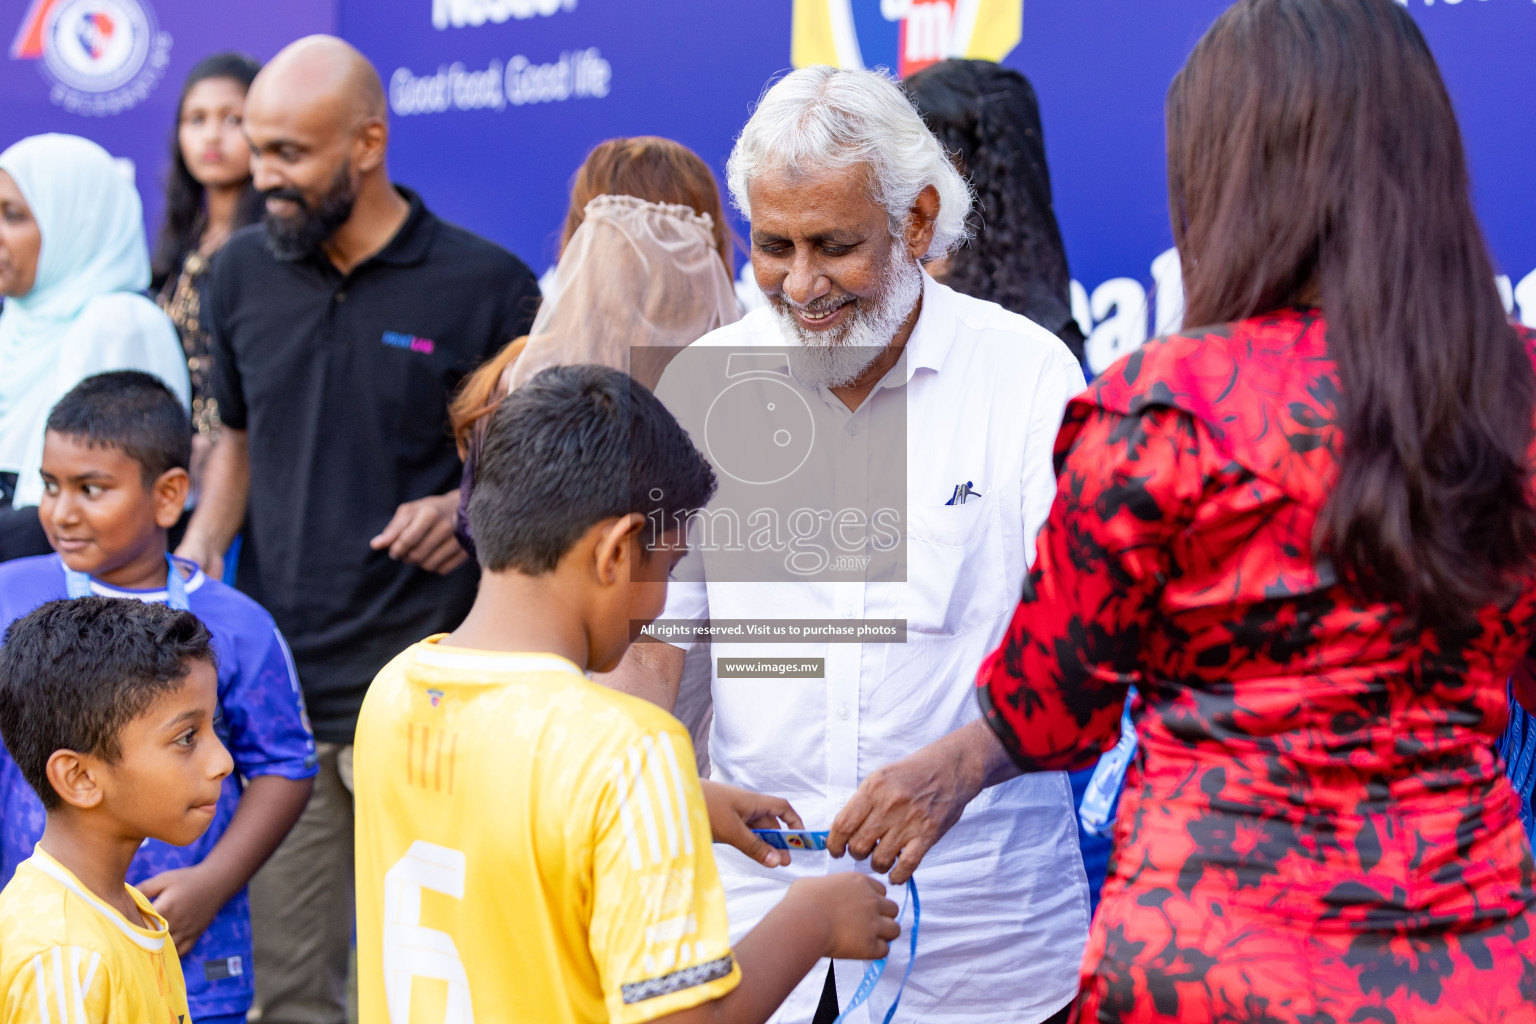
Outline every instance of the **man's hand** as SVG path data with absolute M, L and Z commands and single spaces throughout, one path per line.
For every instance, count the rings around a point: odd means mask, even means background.
M 191 950 L 226 901 L 222 889 L 200 865 L 163 872 L 148 879 L 136 886 L 152 903 L 154 909 L 166 919 L 179 956 L 185 956 Z
M 888 872 L 891 885 L 905 884 L 931 847 L 956 823 L 965 807 L 982 789 L 1020 775 L 989 727 L 978 719 L 907 757 L 879 768 L 868 777 L 833 822 L 828 841 L 828 851 L 838 858 L 846 851 L 859 859 L 871 856 L 871 867 L 881 874 Z
M 224 570 L 223 553 L 210 541 L 204 538 L 194 536 L 189 533 L 175 552 L 177 556 L 191 561 L 197 564 L 210 579 L 222 579 Z
M 447 494 L 431 496 L 402 504 L 386 527 L 369 542 L 373 550 L 387 550 L 390 557 L 438 574 L 447 574 L 465 563 L 468 556 L 455 537 L 454 528 L 459 496 L 457 490 Z
M 753 828 L 786 828 L 799 830 L 804 828 L 801 818 L 786 800 L 707 780 L 701 780 L 714 841 L 731 846 L 766 866 L 775 867 L 790 863 L 790 853 L 772 848 L 752 832 Z
M 201 496 L 188 524 L 184 539 L 175 554 L 197 563 L 210 578 L 222 579 L 225 554 L 245 519 L 250 476 L 247 433 L 226 425 L 221 428 L 219 441 L 211 447 L 203 473 Z

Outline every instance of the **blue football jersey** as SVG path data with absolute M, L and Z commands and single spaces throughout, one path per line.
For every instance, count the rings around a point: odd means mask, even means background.
M 129 869 L 128 880 L 132 885 L 163 872 L 200 863 L 225 832 L 240 800 L 242 780 L 269 774 L 292 779 L 312 778 L 317 772 L 315 745 L 291 656 L 270 615 L 248 597 L 197 571 L 184 581 L 188 607 L 209 628 L 217 660 L 219 712 L 216 730 L 232 756 L 236 771 L 227 779 L 211 826 L 198 841 L 182 848 L 147 839 Z M 248 895 L 243 889 L 223 907 L 182 963 L 192 1019 L 245 1013 L 252 1001 L 252 942 Z M 19 864 L 30 856 L 46 825 L 44 807 L 6 751 L 0 748 L 0 886 L 8 882 Z M 66 568 L 57 554 L 0 563 L 0 629 L 43 603 L 68 597 Z M 165 602 L 167 590 L 121 590 L 91 579 L 90 590 L 97 595 Z

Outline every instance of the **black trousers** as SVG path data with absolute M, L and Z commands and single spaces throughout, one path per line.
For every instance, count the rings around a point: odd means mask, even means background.
M 835 973 L 830 963 L 821 997 L 816 1011 L 812 1019 L 812 1024 L 832 1024 L 838 1015 L 840 1009 L 837 996 L 835 980 Z

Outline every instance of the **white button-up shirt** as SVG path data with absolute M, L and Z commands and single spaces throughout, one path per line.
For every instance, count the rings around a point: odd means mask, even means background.
M 1058 338 L 1025 318 L 937 283 L 924 275 L 922 310 L 901 359 L 855 412 L 826 390 L 789 379 L 821 424 L 816 440 L 824 487 L 840 508 L 859 507 L 884 470 L 868 442 L 881 431 L 906 429 L 906 582 L 722 582 L 709 579 L 709 556 L 690 552 L 692 582 L 672 581 L 662 619 L 906 619 L 905 643 L 766 643 L 714 641 L 714 658 L 825 658 L 825 678 L 723 679 L 714 666 L 711 778 L 789 799 L 810 829 L 826 829 L 866 776 L 980 717 L 972 685 L 981 660 L 1003 637 L 1055 492 L 1052 451 L 1066 401 L 1086 386 L 1079 366 Z M 915 872 L 924 909 L 917 958 L 898 1015 L 904 1019 L 1031 1024 L 1062 1008 L 1075 994 L 1090 910 L 1069 785 L 1062 773 L 1039 773 L 984 790 Z M 756 925 L 796 877 L 854 868 L 823 853 L 796 853 L 789 867 L 765 869 L 732 849 L 716 847 L 735 940 Z M 789 345 L 769 309 L 760 309 L 695 344 L 736 348 Z M 908 963 L 906 934 L 893 945 L 888 969 L 855 1021 L 882 1019 Z M 809 1022 L 824 984 L 825 967 L 808 976 L 773 1019 Z M 663 381 L 658 390 L 704 449 L 698 406 Z M 851 997 L 865 964 L 837 962 L 839 1000 Z M 982 496 L 950 505 L 956 485 L 968 484 Z

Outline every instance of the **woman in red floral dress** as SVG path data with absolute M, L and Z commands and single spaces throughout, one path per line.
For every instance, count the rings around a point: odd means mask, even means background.
M 1529 471 L 1536 385 L 1529 340 L 1507 323 L 1472 209 L 1458 129 L 1437 69 L 1411 17 L 1392 0 L 1242 0 L 1216 22 L 1173 84 L 1168 99 L 1170 198 L 1186 289 L 1186 324 L 1216 324 L 1152 342 L 1108 371 L 1069 407 L 1057 447 L 1059 493 L 1008 637 L 982 668 L 977 689 L 989 723 L 1024 770 L 1081 769 L 1114 743 L 1129 686 L 1137 687 L 1139 748 L 1117 824 L 1116 854 L 1084 959 L 1079 1021 L 1425 1024 L 1536 1020 L 1536 870 L 1493 744 L 1506 722 L 1506 678 L 1528 648 L 1536 613 L 1536 514 Z

